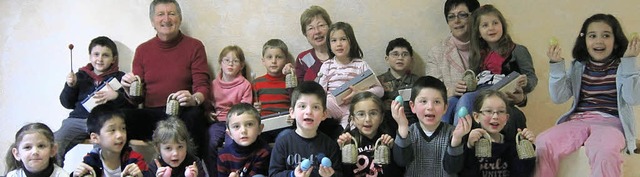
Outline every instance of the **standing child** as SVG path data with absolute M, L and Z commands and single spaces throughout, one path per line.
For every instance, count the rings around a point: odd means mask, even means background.
M 55 164 L 57 146 L 54 142 L 54 135 L 49 127 L 42 123 L 31 123 L 22 127 L 15 135 L 15 143 L 11 145 L 6 157 L 6 163 L 7 177 L 47 176 L 52 177 L 67 177 L 70 175 L 62 169 L 62 168 Z
M 565 62 L 561 55 L 561 48 L 556 45 L 550 46 L 547 55 L 550 59 L 550 71 L 549 88 L 552 100 L 556 103 L 563 103 L 573 97 L 573 103 L 571 109 L 557 120 L 557 125 L 541 133 L 536 143 L 539 160 L 537 172 L 538 176 L 555 176 L 558 171 L 559 161 L 568 155 L 584 145 L 591 167 L 591 176 L 622 176 L 621 170 L 623 159 L 621 152 L 631 153 L 637 148 L 635 143 L 636 135 L 635 117 L 632 105 L 637 105 L 640 97 L 640 77 L 637 62 L 637 56 L 640 51 L 640 41 L 637 36 L 632 36 L 630 43 L 624 35 L 621 25 L 614 16 L 607 14 L 596 14 L 585 20 L 575 43 L 572 54 L 575 60 L 571 62 L 571 67 L 569 71 L 565 71 Z
M 204 177 L 206 172 L 204 170 L 202 162 L 194 153 L 195 147 L 187 129 L 185 124 L 179 119 L 175 118 L 171 118 L 159 122 L 153 136 L 153 141 L 157 149 L 156 149 L 160 154 L 159 158 L 154 160 L 154 163 L 149 163 L 149 168 L 151 173 L 158 177 L 164 176 L 167 172 L 171 173 L 170 177 Z
M 411 91 L 410 107 L 413 113 L 417 114 L 418 122 L 410 125 L 404 113 L 404 108 L 401 103 L 394 100 L 391 105 L 392 115 L 398 124 L 398 133 L 396 136 L 393 151 L 394 161 L 401 166 L 406 166 L 406 172 L 405 176 L 455 176 L 455 174 L 448 174 L 444 171 L 442 158 L 450 145 L 450 139 L 453 134 L 460 134 L 460 131 L 464 131 L 463 127 L 471 118 L 461 119 L 461 124 L 458 124 L 454 131 L 454 126 L 440 121 L 447 107 L 447 94 L 446 87 L 442 81 L 431 76 L 425 76 L 419 78 L 414 84 Z
M 242 50 L 239 46 L 232 45 L 223 48 L 219 56 L 218 62 L 220 66 L 221 70 L 217 78 L 212 81 L 211 95 L 213 96 L 210 106 L 214 108 L 209 113 L 211 118 L 214 122 L 209 128 L 209 137 L 210 135 L 209 147 L 210 159 L 208 159 L 209 163 L 207 165 L 210 175 L 214 176 L 218 173 L 215 170 L 218 152 L 217 148 L 221 146 L 223 142 L 227 143 L 231 143 L 231 140 L 225 137 L 226 121 L 227 113 L 233 105 L 241 103 L 252 103 L 252 95 L 251 84 L 246 78 L 245 56 Z
M 394 132 L 390 132 L 388 125 L 384 119 L 383 104 L 382 100 L 370 92 L 362 92 L 355 95 L 351 102 L 350 111 L 351 115 L 349 124 L 354 123 L 356 128 L 340 135 L 337 141 L 340 146 L 351 143 L 353 138 L 357 139 L 358 158 L 355 164 L 345 164 L 344 176 L 402 176 L 403 168 L 399 167 L 392 161 L 388 164 L 383 165 L 374 163 L 374 153 L 377 141 L 381 141 L 379 145 L 385 145 L 392 148 Z M 393 159 L 391 156 L 387 158 Z M 348 130 L 350 125 L 348 125 Z
M 127 134 L 124 115 L 121 111 L 108 105 L 99 105 L 92 110 L 87 120 L 87 129 L 90 134 L 91 142 L 98 145 L 83 158 L 83 162 L 79 165 L 73 173 L 73 177 L 78 177 L 90 174 L 96 177 L 132 176 L 133 177 L 149 177 L 153 176 L 148 170 L 142 155 L 132 150 L 128 145 L 127 138 Z
M 268 144 L 258 138 L 264 127 L 260 120 L 260 116 L 257 110 L 251 104 L 245 103 L 241 103 L 233 106 L 227 115 L 226 133 L 233 139 L 232 143 L 225 145 L 218 155 L 217 170 L 219 176 L 240 177 L 245 176 L 268 175 L 268 170 L 270 154 L 270 148 Z
M 291 107 L 289 110 L 291 118 L 295 119 L 296 130 L 292 131 L 284 131 L 276 141 L 270 160 L 269 173 L 270 177 L 285 177 L 294 176 L 298 177 L 309 176 L 320 176 L 327 177 L 331 176 L 338 177 L 342 176 L 340 155 L 340 151 L 337 142 L 318 130 L 319 123 L 326 118 L 326 111 L 327 95 L 322 86 L 315 82 L 311 81 L 303 81 L 294 90 L 292 94 Z M 328 167 L 320 164 L 323 157 L 328 157 L 333 164 Z M 304 160 L 309 160 L 311 165 L 309 169 L 303 170 L 300 163 Z
M 491 5 L 483 5 L 472 13 L 470 21 L 471 29 L 470 52 L 469 57 L 470 69 L 474 71 L 477 75 L 478 81 L 478 90 L 485 89 L 498 82 L 505 76 L 514 71 L 521 74 L 517 79 L 517 85 L 518 87 L 514 93 L 506 93 L 511 97 L 517 96 L 522 97 L 532 91 L 537 84 L 537 77 L 534 70 L 531 56 L 526 47 L 515 43 L 511 39 L 508 33 L 506 20 L 499 10 Z M 474 91 L 463 94 L 461 98 L 455 103 L 451 103 L 455 108 L 446 113 L 446 118 L 452 118 L 455 112 L 462 107 L 471 108 L 479 91 Z M 458 119 L 454 117 L 454 125 L 457 124 Z M 525 100 L 521 102 L 527 102 L 523 97 L 516 100 Z
M 107 84 L 106 90 L 97 92 L 93 95 L 91 95 L 96 89 L 99 86 L 109 79 L 115 79 L 119 82 L 125 73 L 119 70 L 118 63 L 118 52 L 116 44 L 110 39 L 104 36 L 100 36 L 92 40 L 88 47 L 90 63 L 83 67 L 75 74 L 71 73 L 67 76 L 66 83 L 60 95 L 60 101 L 63 106 L 68 109 L 74 109 L 69 113 L 69 117 L 63 121 L 60 129 L 54 133 L 55 142 L 58 144 L 57 157 L 59 164 L 63 165 L 65 153 L 89 137 L 86 131 L 86 120 L 89 113 L 82 104 L 82 101 L 91 96 L 96 100 L 96 104 L 108 104 L 120 108 L 131 107 L 131 104 L 126 100 L 122 89 L 114 90 Z
M 359 46 L 352 28 L 350 24 L 343 22 L 338 22 L 330 26 L 329 31 L 329 35 L 326 39 L 327 43 L 330 47 L 329 57 L 330 59 L 323 63 L 319 72 L 319 83 L 327 93 L 327 106 L 329 117 L 338 119 L 342 128 L 346 127 L 348 121 L 350 100 L 356 94 L 360 92 L 367 91 L 371 92 L 381 98 L 384 93 L 382 86 L 378 84 L 372 86 L 366 90 L 359 90 L 350 86 L 351 93 L 341 100 L 336 100 L 335 95 L 328 93 L 336 89 L 352 79 L 356 76 L 366 71 L 371 69 L 367 63 L 362 59 L 363 55 L 362 51 Z M 339 101 L 343 102 L 338 105 Z
M 503 92 L 492 90 L 483 90 L 479 94 L 474 104 L 473 113 L 474 120 L 480 124 L 480 128 L 475 128 L 464 138 L 468 140 L 465 147 L 460 141 L 452 143 L 450 149 L 445 156 L 445 169 L 450 173 L 457 173 L 462 177 L 481 177 L 502 176 L 507 177 L 512 176 L 523 177 L 532 176 L 535 165 L 535 158 L 521 159 L 518 156 L 515 139 L 507 138 L 501 132 L 509 118 L 507 111 L 507 97 Z M 474 147 L 480 138 L 481 138 L 487 133 L 491 138 L 491 157 L 476 157 L 476 152 Z M 521 134 L 521 140 L 535 141 L 535 136 L 533 132 L 525 128 L 524 130 L 517 129 Z M 459 139 L 470 130 L 468 129 L 462 134 L 454 134 L 454 139 Z M 472 126 L 468 121 L 466 127 Z

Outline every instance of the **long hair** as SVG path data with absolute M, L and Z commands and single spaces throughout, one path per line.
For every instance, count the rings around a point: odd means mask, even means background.
M 329 50 L 329 58 L 332 58 L 336 55 L 331 50 L 331 46 L 330 42 L 331 38 L 330 36 L 336 31 L 338 30 L 342 30 L 344 32 L 348 39 L 350 46 L 350 50 L 348 54 L 351 59 L 356 58 L 361 58 L 363 57 L 363 53 L 357 42 L 352 26 L 348 23 L 342 22 L 335 22 L 337 23 L 331 25 L 326 38 L 326 44 Z
M 374 94 L 370 92 L 361 92 L 359 93 L 358 93 L 352 97 L 351 102 L 349 109 L 350 113 L 349 114 L 349 120 L 347 125 L 344 131 L 345 133 L 350 131 L 350 129 L 351 125 L 354 120 L 355 114 L 354 116 L 355 105 L 360 102 L 365 101 L 372 101 L 375 103 L 376 107 L 380 112 L 380 117 L 381 121 L 377 131 L 378 134 L 390 134 L 390 129 L 385 121 L 384 114 L 384 104 L 383 102 L 379 97 Z M 359 130 L 353 135 L 356 139 L 360 139 L 361 134 Z
M 595 14 L 585 20 L 582 26 L 576 39 L 572 53 L 573 58 L 578 61 L 582 62 L 592 58 L 589 54 L 586 44 L 586 35 L 588 26 L 592 23 L 597 22 L 601 22 L 605 23 L 611 27 L 614 37 L 614 46 L 611 56 L 614 59 L 619 59 L 623 56 L 626 51 L 629 42 L 625 35 L 621 26 L 619 22 L 613 15 L 607 14 Z
M 12 151 L 15 147 L 17 149 L 26 134 L 38 133 L 44 136 L 50 144 L 51 148 L 55 148 L 54 146 L 55 142 L 54 138 L 54 134 L 50 128 L 46 125 L 42 123 L 30 123 L 26 125 L 19 129 L 15 135 L 15 140 L 13 144 L 11 144 L 9 148 L 5 158 L 6 166 L 6 171 L 9 172 L 16 169 L 24 167 L 20 160 L 14 158 Z M 49 158 L 49 163 L 57 163 L 57 162 L 54 154 L 53 156 Z
M 498 41 L 498 48 L 494 50 L 501 56 L 507 58 L 515 46 L 515 45 L 509 35 L 506 20 L 499 10 L 492 5 L 488 4 L 489 5 L 484 5 L 472 12 L 471 17 L 469 24 L 471 25 L 470 50 L 469 58 L 470 68 L 471 69 L 478 73 L 481 71 L 483 62 L 485 57 L 490 49 L 488 43 L 483 39 L 481 37 L 479 29 L 480 23 L 480 18 L 485 15 L 493 15 L 497 17 L 500 21 L 502 25 L 502 29 L 503 33 L 501 37 Z
M 222 59 L 230 52 L 234 52 L 234 53 L 241 63 L 242 67 L 241 72 L 240 74 L 245 78 L 247 78 L 247 72 L 246 61 L 245 56 L 242 49 L 239 46 L 235 45 L 231 45 L 222 49 L 219 56 L 218 63 L 220 65 L 221 71 L 222 73 Z M 221 73 L 220 73 L 221 75 L 223 74 Z

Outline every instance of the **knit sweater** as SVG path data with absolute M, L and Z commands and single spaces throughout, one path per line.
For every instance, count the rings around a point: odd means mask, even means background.
M 123 149 L 120 155 L 121 163 L 120 170 L 124 170 L 125 167 L 129 164 L 136 164 L 141 171 L 144 177 L 150 177 L 155 176 L 150 171 L 144 160 L 142 155 L 132 150 L 130 147 L 126 146 Z M 103 173 L 104 166 L 101 159 L 101 155 L 100 152 L 102 148 L 98 147 L 91 150 L 88 154 L 83 157 L 83 163 L 84 163 L 92 167 L 97 174 L 94 175 L 97 177 L 102 177 Z
M 258 139 L 255 142 L 248 146 L 240 146 L 234 141 L 229 145 L 225 145 L 223 149 L 219 152 L 217 166 L 218 176 L 228 176 L 232 172 L 240 172 L 244 174 L 244 176 L 253 176 L 259 174 L 264 175 L 268 175 L 268 171 L 270 158 L 271 154 L 271 150 L 268 144 Z
M 582 86 L 580 92 L 581 97 L 575 112 L 599 111 L 618 117 L 617 101 L 616 94 L 617 96 L 616 85 L 616 72 L 619 64 L 619 60 L 611 60 L 610 62 L 604 63 L 596 63 L 591 61 L 587 62 L 584 73 L 582 75 Z
M 157 36 L 144 43 L 137 47 L 134 57 L 132 70 L 134 74 L 140 76 L 144 83 L 144 107 L 161 107 L 165 106 L 168 95 L 180 90 L 187 90 L 193 93 L 199 92 L 205 96 L 204 98 L 209 98 L 207 95 L 210 89 L 210 75 L 205 48 L 201 41 L 179 33 L 177 37 L 169 41 L 162 41 Z
M 217 121 L 226 121 L 226 117 L 228 112 L 233 105 L 241 103 L 246 103 L 253 104 L 252 95 L 251 83 L 247 80 L 241 75 L 239 75 L 231 81 L 227 82 L 222 80 L 222 74 L 219 74 L 217 78 L 212 81 L 211 95 L 213 95 L 213 98 L 211 102 L 211 106 L 213 106 L 217 115 Z
M 453 96 L 457 82 L 462 79 L 464 71 L 470 68 L 468 59 L 469 51 L 469 42 L 462 42 L 458 40 L 453 36 L 449 36 L 433 47 L 432 47 L 426 60 L 426 75 L 432 76 L 439 79 L 444 82 L 447 89 L 448 96 Z
M 271 155 L 269 170 L 269 176 L 274 177 L 288 177 L 292 174 L 294 169 L 305 159 L 309 159 L 314 168 L 311 174 L 312 177 L 319 177 L 318 168 L 322 157 L 328 157 L 332 162 L 332 167 L 335 172 L 333 177 L 339 177 L 343 176 L 342 173 L 341 152 L 336 141 L 330 138 L 326 135 L 324 133 L 318 132 L 316 136 L 312 138 L 304 138 L 299 135 L 293 130 L 292 130 L 282 134 L 277 139 Z
M 264 74 L 266 75 L 256 78 L 253 82 L 253 89 L 257 97 L 257 101 L 261 102 L 261 116 L 264 116 L 280 112 L 284 112 L 289 110 L 290 104 L 290 94 L 289 89 L 286 88 L 285 75 L 276 76 L 272 76 L 268 74 Z
M 431 136 L 426 135 L 418 122 L 413 124 L 409 128 L 409 132 L 407 138 L 401 138 L 398 134 L 396 137 L 394 147 L 392 150 L 394 159 L 397 164 L 401 166 L 406 166 L 406 172 L 405 176 L 432 176 L 436 177 L 449 176 L 457 176 L 454 174 L 448 174 L 443 167 L 443 158 L 450 143 L 450 141 L 454 127 L 452 125 L 441 122 Z

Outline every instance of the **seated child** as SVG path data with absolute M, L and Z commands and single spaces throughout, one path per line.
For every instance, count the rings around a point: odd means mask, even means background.
M 55 164 L 56 152 L 56 145 L 54 142 L 54 134 L 48 126 L 42 123 L 31 123 L 22 127 L 15 135 L 15 143 L 11 145 L 6 157 L 6 162 L 7 177 L 25 177 L 30 176 L 67 177 L 70 175 L 63 169 Z
M 340 135 L 337 141 L 341 147 L 348 143 L 352 143 L 352 137 L 357 141 L 358 157 L 355 164 L 350 164 L 344 163 L 344 176 L 377 176 L 381 177 L 385 176 L 390 177 L 402 176 L 404 168 L 397 166 L 391 159 L 389 164 L 378 164 L 374 162 L 374 153 L 377 141 L 381 141 L 379 145 L 385 145 L 390 148 L 393 146 L 393 138 L 396 132 L 390 132 L 385 119 L 384 121 L 383 103 L 377 96 L 369 92 L 362 92 L 355 95 L 352 100 L 350 110 L 351 113 L 348 127 L 354 124 L 356 128 Z M 393 155 L 391 153 L 387 155 Z M 392 159 L 392 157 L 387 158 Z
M 154 163 L 149 163 L 150 173 L 158 177 L 164 176 L 167 172 L 171 174 L 170 177 L 204 177 L 206 173 L 202 162 L 195 154 L 195 147 L 187 129 L 185 124 L 179 119 L 173 117 L 159 122 L 153 136 L 153 142 L 159 155 L 159 159 L 154 159 Z
M 270 177 L 285 177 L 294 176 L 298 177 L 307 176 L 319 176 L 328 177 L 333 175 L 338 177 L 342 176 L 340 152 L 337 142 L 326 135 L 318 131 L 318 127 L 321 121 L 326 120 L 326 100 L 327 96 L 325 91 L 318 83 L 311 81 L 304 81 L 295 88 L 292 94 L 292 99 L 291 108 L 289 109 L 290 115 L 295 121 L 296 129 L 291 131 L 284 131 L 277 139 L 271 155 L 269 170 Z M 332 163 L 330 167 L 319 165 L 324 156 L 329 158 Z M 305 170 L 301 169 L 301 162 L 308 159 L 311 163 L 311 167 Z
M 440 121 L 447 107 L 447 92 L 444 83 L 440 80 L 431 76 L 424 76 L 419 78 L 414 84 L 412 88 L 409 104 L 411 109 L 417 116 L 418 122 L 411 125 L 410 126 L 404 112 L 403 104 L 393 100 L 391 106 L 392 115 L 398 124 L 398 132 L 395 139 L 395 143 L 392 149 L 395 162 L 401 166 L 406 166 L 406 172 L 405 176 L 422 176 L 426 174 L 430 176 L 451 176 L 451 174 L 447 174 L 443 167 L 442 159 L 449 145 L 449 140 L 455 127 L 451 125 Z
M 535 165 L 536 158 L 520 159 L 517 152 L 515 138 L 508 139 L 501 132 L 507 123 L 509 116 L 507 112 L 508 105 L 507 96 L 503 92 L 492 90 L 482 90 L 479 94 L 474 104 L 473 113 L 473 118 L 480 126 L 480 128 L 475 128 L 468 133 L 467 137 L 462 138 L 470 129 L 466 129 L 465 133 L 454 133 L 453 139 L 468 139 L 465 147 L 461 141 L 453 142 L 444 158 L 444 162 L 445 170 L 450 173 L 457 173 L 462 177 L 473 177 L 512 176 L 523 177 L 532 176 Z M 487 133 L 491 138 L 491 157 L 476 157 L 475 144 Z M 534 142 L 535 136 L 533 132 L 525 128 L 522 130 L 518 129 L 521 134 L 521 140 L 528 140 Z M 471 127 L 470 122 L 464 121 L 465 127 Z M 460 121 L 458 125 L 462 125 Z
M 381 98 L 384 103 L 384 118 L 386 123 L 388 124 L 392 131 L 390 132 L 396 132 L 397 124 L 391 115 L 391 102 L 399 95 L 399 91 L 402 90 L 410 92 L 411 88 L 418 78 L 418 76 L 410 72 L 413 62 L 413 50 L 411 44 L 403 38 L 396 38 L 387 44 L 385 60 L 389 66 L 388 71 L 382 74 L 377 77 L 384 89 L 384 96 Z M 413 123 L 417 122 L 416 116 L 411 111 L 408 102 L 403 104 L 405 109 L 405 114 L 409 120 L 409 125 Z
M 128 145 L 127 138 L 127 134 L 124 115 L 120 110 L 108 105 L 99 105 L 94 108 L 89 115 L 87 121 L 87 126 L 91 141 L 97 146 L 83 158 L 83 161 L 72 174 L 75 177 L 83 176 L 90 174 L 96 177 L 117 177 L 121 176 L 144 177 L 152 177 L 142 155 L 132 150 Z
M 270 148 L 268 144 L 258 138 L 264 127 L 261 123 L 259 113 L 251 104 L 245 103 L 241 103 L 232 106 L 227 115 L 227 127 L 226 132 L 234 141 L 229 144 L 225 144 L 224 148 L 219 152 L 218 157 L 217 166 L 218 176 L 240 177 L 245 176 L 268 175 L 268 166 L 270 155 Z
M 63 121 L 61 126 L 55 133 L 55 141 L 58 145 L 58 153 L 57 157 L 59 164 L 63 165 L 64 159 L 66 152 L 89 137 L 86 131 L 86 120 L 89 113 L 82 104 L 83 100 L 90 96 L 96 100 L 96 104 L 108 104 L 118 108 L 132 108 L 132 106 L 125 98 L 123 89 L 114 90 L 110 89 L 100 91 L 93 95 L 91 95 L 96 89 L 99 86 L 109 79 L 114 78 L 119 82 L 125 73 L 119 70 L 118 63 L 118 52 L 116 44 L 106 36 L 101 36 L 93 39 L 89 45 L 89 55 L 90 63 L 83 67 L 75 74 L 71 73 L 67 76 L 65 85 L 60 95 L 60 101 L 63 106 L 68 109 L 74 109 L 69 113 L 69 117 Z

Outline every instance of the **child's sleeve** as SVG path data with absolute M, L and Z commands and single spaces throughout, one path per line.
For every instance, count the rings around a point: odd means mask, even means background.
M 398 134 L 396 137 L 394 141 L 394 146 L 392 149 L 393 157 L 396 164 L 402 167 L 405 167 L 409 162 L 413 161 L 413 150 L 411 146 L 412 143 L 411 140 L 412 137 L 411 128 L 409 128 L 409 132 L 406 139 L 405 137 L 404 139 Z
M 332 152 L 330 156 L 331 162 L 332 160 L 332 167 L 335 172 L 332 176 L 333 177 L 342 177 L 343 175 L 343 166 L 341 154 L 341 151 L 336 141 L 332 141 L 332 145 L 330 146 L 330 150 L 327 152 Z
M 537 85 L 538 79 L 535 73 L 534 65 L 533 64 L 531 55 L 525 46 L 517 45 L 514 50 L 513 53 L 513 57 L 516 57 L 516 62 L 520 70 L 520 74 L 525 74 L 527 77 L 527 84 L 523 89 L 524 93 L 526 94 L 532 92 L 536 85 Z
M 286 161 L 285 154 L 286 154 L 284 144 L 283 144 L 285 140 L 283 139 L 278 139 L 271 153 L 270 161 L 269 166 L 269 176 L 272 177 L 289 177 L 289 174 L 294 171 L 290 169 L 287 169 L 286 165 Z
M 124 92 L 124 88 L 119 88 L 121 89 L 115 90 L 118 94 L 117 98 L 109 102 L 115 107 L 118 108 L 130 108 L 134 106 L 126 99 L 126 93 Z M 116 79 L 120 82 L 125 74 L 124 72 L 118 72 L 117 76 L 116 74 Z
M 621 94 L 625 102 L 632 105 L 636 105 L 640 103 L 640 92 L 636 90 L 640 89 L 640 72 L 637 65 L 637 57 L 626 57 L 621 59 L 621 63 L 619 64 L 620 78 L 622 82 Z
M 134 151 L 131 151 L 129 154 L 129 158 L 123 167 L 129 164 L 134 163 L 136 164 L 141 171 L 144 177 L 154 177 L 154 173 L 151 173 L 142 155 Z
M 463 170 L 465 157 L 464 151 L 465 153 L 464 148 L 466 145 L 468 137 L 468 135 L 465 135 L 462 139 L 461 143 L 459 146 L 455 147 L 451 147 L 451 138 L 447 146 L 447 149 L 443 158 L 443 166 L 445 171 L 449 174 L 456 174 Z
M 75 88 L 71 87 L 69 87 L 65 81 L 63 89 L 59 97 L 62 106 L 68 109 L 75 109 L 76 102 L 78 102 L 79 92 L 79 88 L 81 84 L 79 84 L 79 80 L 76 79 L 76 86 Z M 77 73 L 75 73 L 76 78 L 79 78 Z
M 376 84 L 370 87 L 367 91 L 368 91 L 374 94 L 380 98 L 383 96 L 384 96 L 384 89 L 380 83 L 378 81 Z M 370 66 L 363 60 L 363 62 L 364 64 L 362 73 L 363 72 L 367 70 L 371 70 Z
M 253 104 L 253 90 L 250 82 L 246 81 L 246 86 L 243 88 L 241 101 L 239 102 L 243 103 L 246 103 Z
M 221 157 L 222 157 L 222 153 L 219 153 L 217 159 L 216 158 L 217 163 L 216 170 L 218 174 L 217 176 L 229 176 L 230 172 L 230 169 L 226 163 L 226 160 L 222 160 Z
M 549 89 L 550 97 L 553 102 L 557 104 L 565 102 L 572 97 L 573 93 L 571 79 L 567 75 L 565 68 L 565 64 L 564 60 L 560 61 L 561 62 L 550 63 L 549 74 Z M 573 64 L 571 68 L 575 67 Z
M 265 145 L 263 148 L 259 149 L 256 155 L 255 164 L 254 162 L 252 172 L 263 175 L 268 176 L 269 164 L 271 154 L 270 151 L 268 144 L 265 143 Z

